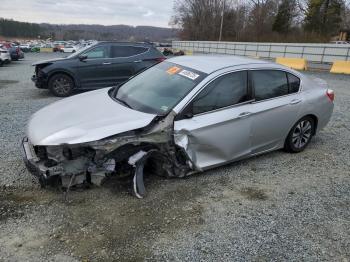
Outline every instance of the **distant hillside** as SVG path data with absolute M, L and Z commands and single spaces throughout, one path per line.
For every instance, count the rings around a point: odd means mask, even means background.
M 94 39 L 99 40 L 142 41 L 146 40 L 153 41 L 158 41 L 160 42 L 175 39 L 177 36 L 177 31 L 173 29 L 147 26 L 136 26 L 136 27 L 125 25 L 112 25 L 112 26 L 76 24 L 67 25 L 26 23 L 0 18 L 0 35 L 7 37 L 15 37 L 19 38 L 24 37 L 26 38 L 31 37 L 36 38 L 39 36 L 43 39 L 50 37 L 54 39 L 64 40 Z

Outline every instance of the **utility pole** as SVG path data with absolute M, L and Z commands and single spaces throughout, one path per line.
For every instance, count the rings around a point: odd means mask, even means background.
M 225 4 L 225 0 L 222 0 L 222 8 L 221 17 L 220 32 L 219 37 L 219 41 L 221 41 L 222 37 L 223 22 L 224 12 Z

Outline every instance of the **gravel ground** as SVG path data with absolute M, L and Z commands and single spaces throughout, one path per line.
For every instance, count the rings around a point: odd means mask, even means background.
M 291 261 L 350 261 L 350 150 L 350 76 L 321 73 L 308 73 L 325 79 L 336 92 L 335 112 L 329 125 L 312 141 L 307 150 L 299 154 L 289 154 L 279 151 L 235 163 L 184 179 L 169 180 L 151 176 L 146 180 L 147 198 L 139 200 L 131 196 L 126 182 L 111 180 L 100 188 L 71 192 L 68 202 L 64 202 L 62 194 L 54 190 L 40 189 L 36 181 L 26 170 L 21 160 L 20 140 L 24 135 L 26 123 L 32 113 L 59 98 L 51 97 L 49 91 L 36 89 L 30 79 L 34 69 L 30 65 L 33 61 L 50 58 L 61 54 L 26 54 L 26 59 L 0 68 L 0 143 L 2 151 L 0 155 L 0 261 L 201 261 Z

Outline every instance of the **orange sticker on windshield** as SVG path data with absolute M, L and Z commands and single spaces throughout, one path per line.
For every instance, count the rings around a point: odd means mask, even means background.
M 166 71 L 166 72 L 171 75 L 176 74 L 179 70 L 180 72 L 181 68 L 174 66 L 170 68 Z

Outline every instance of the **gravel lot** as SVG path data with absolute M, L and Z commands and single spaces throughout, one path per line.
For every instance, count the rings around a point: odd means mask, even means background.
M 0 261 L 141 261 L 146 260 L 167 261 L 268 261 L 303 260 L 350 261 L 350 255 L 350 81 L 350 76 L 321 73 L 308 73 L 325 79 L 336 92 L 336 107 L 331 123 L 314 139 L 305 152 L 298 154 L 289 154 L 278 151 L 216 169 L 184 179 L 169 180 L 151 176 L 146 180 L 147 198 L 139 200 L 130 195 L 127 183 L 113 180 L 99 188 L 71 192 L 68 202 L 64 202 L 62 194 L 54 190 L 40 189 L 36 180 L 26 170 L 21 159 L 20 140 L 24 135 L 26 123 L 32 113 L 59 98 L 51 97 L 49 91 L 36 89 L 30 79 L 34 68 L 29 65 L 34 61 L 62 55 L 58 54 L 26 54 L 26 59 L 0 68 L 0 143 L 2 152 L 0 156 Z

